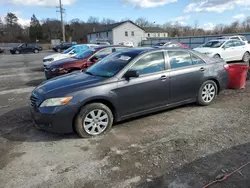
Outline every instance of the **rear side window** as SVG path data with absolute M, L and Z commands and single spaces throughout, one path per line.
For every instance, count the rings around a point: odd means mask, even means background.
M 146 55 L 137 61 L 131 68 L 133 70 L 137 70 L 140 75 L 153 73 L 160 72 L 164 70 L 165 70 L 165 63 L 164 56 L 163 52 L 154 52 L 156 53 L 151 53 L 147 55 Z
M 171 67 L 171 69 L 175 69 L 185 67 L 191 66 L 193 65 L 190 53 L 185 51 L 168 51 L 169 59 Z
M 189 54 L 191 54 L 192 64 L 195 65 L 205 64 L 205 62 L 199 57 L 191 53 Z

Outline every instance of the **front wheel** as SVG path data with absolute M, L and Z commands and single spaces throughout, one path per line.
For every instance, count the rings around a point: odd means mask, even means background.
M 83 106 L 76 118 L 75 125 L 75 129 L 78 134 L 81 138 L 87 138 L 100 135 L 105 133 L 109 131 L 112 127 L 113 123 L 113 115 L 110 109 L 105 105 L 101 103 L 94 103 Z
M 17 50 L 16 49 L 15 54 L 20 54 L 20 52 L 21 51 Z
M 63 51 L 59 48 L 57 50 L 57 52 L 61 53 L 59 52 Z
M 214 58 L 218 58 L 216 59 L 221 58 L 219 54 L 215 54 L 213 57 Z
M 244 63 L 249 63 L 250 57 L 250 56 L 249 52 L 245 52 L 245 54 L 244 54 L 242 59 Z
M 197 99 L 197 103 L 204 106 L 210 105 L 214 100 L 216 97 L 218 92 L 218 88 L 217 84 L 213 81 L 211 80 L 207 80 L 209 81 L 204 82 L 200 88 L 199 91 Z
M 39 53 L 39 51 L 40 50 L 36 49 L 35 48 L 34 53 Z

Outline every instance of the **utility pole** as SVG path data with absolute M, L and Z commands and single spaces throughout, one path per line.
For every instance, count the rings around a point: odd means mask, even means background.
M 59 0 L 59 7 L 56 7 L 60 9 L 59 10 L 58 12 L 60 12 L 61 20 L 62 30 L 63 38 L 63 42 L 65 42 L 65 28 L 63 19 L 63 15 L 65 11 L 65 9 L 63 7 L 61 0 Z

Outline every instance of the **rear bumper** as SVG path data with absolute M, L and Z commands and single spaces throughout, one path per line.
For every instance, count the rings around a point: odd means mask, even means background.
M 63 134 L 75 132 L 73 130 L 73 123 L 75 114 L 77 113 L 75 109 L 71 107 L 67 106 L 59 107 L 50 107 L 38 108 L 31 106 L 30 105 L 30 110 L 33 120 L 35 127 L 49 132 L 58 133 L 63 133 Z

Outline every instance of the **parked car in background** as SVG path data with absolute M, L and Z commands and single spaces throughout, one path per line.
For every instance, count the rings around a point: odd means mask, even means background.
M 106 45 L 104 46 L 108 45 L 112 45 L 108 42 L 102 41 L 104 42 L 96 42 L 97 45 Z
M 75 45 L 71 47 L 59 54 L 54 54 L 44 57 L 43 62 L 44 69 L 47 65 L 48 65 L 58 60 L 70 57 L 73 57 L 85 51 L 90 48 L 94 47 L 98 47 L 98 45 L 94 44 L 83 44 L 81 45 Z
M 75 43 L 68 43 L 65 42 L 61 43 L 59 45 L 55 45 L 52 49 L 56 52 L 61 52 L 77 44 L 78 43 L 73 42 Z
M 40 49 L 39 46 L 35 45 L 37 44 L 22 43 L 24 44 L 20 44 L 19 46 L 11 48 L 10 51 L 11 55 L 12 54 L 28 53 L 32 52 L 35 53 L 39 53 Z
M 134 47 L 134 43 L 132 42 L 126 41 L 128 42 L 123 42 L 119 44 L 125 46 L 130 47 Z
M 229 40 L 222 39 L 218 40 L 211 40 L 197 48 L 194 48 L 194 50 L 205 54 L 211 57 L 217 58 L 221 58 L 228 62 L 231 61 L 243 61 L 247 63 L 249 62 L 250 58 L 250 49 L 249 45 L 241 41 L 237 40 Z
M 153 47 L 160 48 L 164 47 L 169 48 L 189 48 L 189 47 L 181 43 L 173 41 L 168 41 L 170 42 L 160 42 L 158 43 Z
M 59 77 L 43 83 L 34 90 L 31 95 L 31 112 L 35 123 L 38 128 L 53 132 L 62 133 L 72 133 L 75 129 L 79 136 L 85 138 L 100 135 L 110 130 L 114 122 L 115 122 L 169 108 L 174 107 L 188 103 L 196 102 L 201 105 L 209 105 L 215 100 L 217 95 L 227 87 L 229 78 L 228 65 L 221 59 L 210 58 L 202 54 L 191 50 L 176 48 L 163 49 L 149 48 L 132 48 L 111 55 L 103 59 L 88 69 L 84 72 L 78 72 Z
M 65 74 L 78 70 L 84 70 L 91 66 L 100 60 L 112 53 L 126 49 L 127 49 L 127 47 L 121 46 L 98 46 L 100 47 L 91 48 L 73 57 L 63 59 L 56 61 L 51 64 L 47 65 L 44 70 L 45 72 L 45 77 L 48 79 Z
M 232 40 L 239 40 L 247 44 L 248 44 L 248 42 L 246 38 L 246 37 L 239 35 L 235 35 L 237 36 L 224 36 L 216 38 L 219 39 L 230 40 L 228 39 Z
M 2 48 L 0 48 L 0 53 L 3 53 L 4 51 L 4 49 Z

